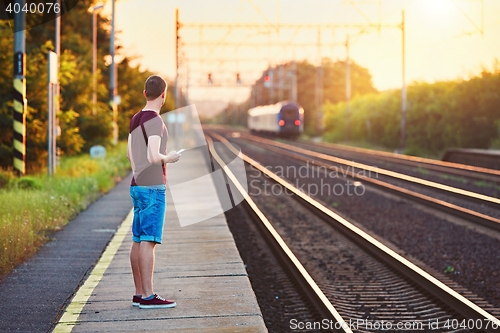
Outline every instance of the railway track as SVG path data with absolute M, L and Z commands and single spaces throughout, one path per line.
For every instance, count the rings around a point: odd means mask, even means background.
M 368 165 L 309 150 L 291 145 L 243 133 L 238 133 L 237 138 L 249 141 L 276 153 L 328 170 L 340 166 L 346 169 L 342 170 L 343 175 L 397 195 L 425 205 L 477 224 L 496 230 L 500 230 L 500 199 L 423 179 Z M 433 193 L 438 191 L 440 195 Z M 451 196 L 453 200 L 447 199 Z
M 283 142 L 296 146 L 318 152 L 323 152 L 328 154 L 363 163 L 368 163 L 374 165 L 378 165 L 386 167 L 394 171 L 398 171 L 397 166 L 403 166 L 407 167 L 403 173 L 413 170 L 418 170 L 415 174 L 419 174 L 421 178 L 426 178 L 428 172 L 422 172 L 422 168 L 431 172 L 435 172 L 444 179 L 448 178 L 461 177 L 474 181 L 489 182 L 493 185 L 500 185 L 500 170 L 497 170 L 474 166 L 419 157 L 392 153 L 342 145 L 322 142 L 312 143 L 308 141 L 300 140 L 292 141 L 286 140 Z M 214 126 L 211 128 L 228 133 L 233 133 L 232 129 L 222 126 Z M 463 185 L 465 179 L 457 179 L 457 185 Z M 496 195 L 500 190 L 497 186 Z M 475 188 L 481 192 L 481 188 Z
M 500 323 L 495 317 L 389 248 L 348 221 L 271 172 L 247 156 L 241 155 L 245 162 L 285 188 L 293 194 L 292 198 L 327 222 L 331 229 L 340 230 L 343 235 L 334 232 L 325 239 L 326 244 L 318 244 L 317 240 L 308 248 L 303 250 L 317 255 L 321 253 L 318 249 L 331 248 L 332 241 L 336 244 L 337 256 L 349 259 L 332 273 L 332 265 L 324 264 L 333 258 L 330 251 L 322 264 L 314 263 L 316 277 L 322 277 L 320 282 L 316 282 L 306 267 L 311 262 L 319 258 L 307 260 L 303 265 L 291 248 L 304 241 L 292 242 L 290 247 L 266 216 L 258 205 L 245 191 L 214 149 L 211 137 L 207 138 L 213 158 L 222 167 L 241 195 L 245 197 L 245 203 L 259 222 L 270 243 L 275 244 L 274 248 L 307 293 L 326 321 L 319 324 L 332 331 L 351 332 L 362 332 L 373 331 L 373 325 L 404 325 L 417 325 L 416 330 L 429 331 L 434 328 L 429 325 L 438 325 L 440 331 L 466 332 L 495 331 Z M 222 142 L 236 155 L 241 154 L 224 138 L 214 133 L 209 135 Z M 314 227 L 299 232 L 299 236 L 314 232 Z M 289 233 L 299 226 L 288 227 Z M 306 227 L 311 223 L 310 218 L 306 218 Z M 463 323 L 470 324 L 464 328 L 458 327 Z M 328 282 L 333 276 L 335 283 Z M 271 202 L 271 215 L 274 208 Z M 292 203 L 288 207 L 298 206 Z M 378 326 L 382 330 L 388 328 Z
M 348 158 L 359 159 L 362 161 L 370 161 L 365 158 L 368 156 L 372 158 L 372 161 L 380 161 L 404 165 L 414 168 L 423 167 L 427 169 L 445 174 L 450 174 L 468 178 L 496 183 L 500 183 L 500 171 L 496 170 L 455 163 L 436 160 L 412 156 L 395 154 L 386 152 L 335 144 L 323 143 L 312 143 L 304 141 L 293 142 L 304 148 L 316 151 L 320 150 L 332 153 Z M 287 143 L 291 143 L 289 140 Z

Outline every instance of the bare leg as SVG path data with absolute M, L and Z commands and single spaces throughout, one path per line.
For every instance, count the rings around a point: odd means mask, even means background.
M 140 243 L 134 242 L 133 243 L 130 254 L 130 259 L 133 277 L 136 293 L 136 295 L 144 295 L 143 293 L 143 289 L 140 268 L 140 263 L 139 259 L 140 249 Z M 148 296 L 143 296 L 146 297 Z
M 154 293 L 153 288 L 153 278 L 155 258 L 155 249 L 156 243 L 144 241 L 140 243 L 139 260 L 140 274 L 142 281 L 142 292 L 143 297 L 148 297 Z

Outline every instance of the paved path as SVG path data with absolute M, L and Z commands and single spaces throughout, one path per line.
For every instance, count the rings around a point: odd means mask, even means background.
M 141 309 L 132 306 L 131 300 L 134 290 L 129 261 L 129 251 L 131 244 L 130 226 L 132 221 L 132 213 L 126 218 L 94 269 L 65 312 L 54 332 L 159 332 L 163 331 L 186 332 L 267 332 L 255 295 L 252 289 L 244 266 L 226 222 L 223 212 L 218 193 L 223 189 L 227 191 L 224 179 L 210 177 L 211 170 L 204 147 L 185 151 L 180 162 L 169 166 L 168 173 L 170 189 L 167 193 L 167 213 L 164 231 L 163 243 L 156 248 L 155 280 L 155 291 L 162 296 L 177 301 L 177 307 L 169 309 Z M 204 221 L 195 223 L 200 216 Z M 184 222 L 182 228 L 179 218 Z
M 181 228 L 175 218 L 175 211 L 170 210 L 167 219 L 163 244 L 157 246 L 156 256 L 155 289 L 162 296 L 177 301 L 177 307 L 170 309 L 139 309 L 131 305 L 131 298 L 134 290 L 131 276 L 128 256 L 131 243 L 129 228 L 131 217 L 124 221 L 123 234 L 117 233 L 117 245 L 113 240 L 110 246 L 111 250 L 116 252 L 104 273 L 99 269 L 91 277 L 90 288 L 96 284 L 91 281 L 100 280 L 93 290 L 86 288 L 80 298 L 70 306 L 68 313 L 61 318 L 61 323 L 54 332 L 134 332 L 143 331 L 158 332 L 162 331 L 187 332 L 267 332 L 245 269 L 223 215 L 191 226 Z M 106 254 L 102 257 L 107 261 Z M 78 311 L 82 312 L 77 316 Z
M 217 179 L 208 186 L 206 182 L 208 173 L 212 172 L 203 147 L 184 152 L 181 162 L 169 167 L 169 183 L 172 189 L 167 192 L 167 213 L 163 242 L 156 251 L 155 289 L 161 296 L 177 301 L 177 307 L 170 309 L 141 309 L 132 306 L 131 300 L 134 290 L 129 261 L 131 213 L 131 201 L 129 195 L 130 175 L 73 220 L 48 243 L 28 262 L 19 266 L 0 283 L 0 332 L 7 332 L 124 332 L 148 331 L 205 332 L 267 332 L 263 319 L 244 267 L 223 214 L 215 213 L 224 211 L 218 198 L 227 189 L 223 178 Z M 213 216 L 205 221 L 181 227 L 178 218 L 178 212 L 183 221 L 192 223 L 201 216 Z M 172 194 L 176 197 L 174 208 Z M 191 181 L 192 187 L 184 186 Z

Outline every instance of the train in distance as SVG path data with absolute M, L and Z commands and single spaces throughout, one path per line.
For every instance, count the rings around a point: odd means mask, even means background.
M 282 101 L 275 104 L 255 107 L 248 110 L 248 127 L 252 134 L 257 134 L 274 135 L 284 137 L 291 137 L 296 138 L 303 132 L 304 124 L 304 110 L 298 103 L 289 101 Z

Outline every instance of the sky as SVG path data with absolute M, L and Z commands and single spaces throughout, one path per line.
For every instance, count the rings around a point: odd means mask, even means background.
M 128 55 L 140 56 L 138 62 L 141 66 L 171 79 L 175 78 L 175 8 L 179 9 L 182 60 L 181 71 L 184 85 L 189 85 L 189 97 L 193 100 L 216 100 L 237 101 L 248 97 L 249 87 L 261 74 L 266 67 L 293 60 L 307 60 L 315 65 L 323 57 L 344 61 L 346 55 L 345 41 L 349 35 L 350 45 L 349 53 L 352 60 L 369 70 L 375 87 L 380 90 L 400 88 L 402 84 L 402 32 L 400 28 L 403 9 L 405 13 L 405 73 L 407 85 L 415 81 L 431 82 L 470 77 L 477 74 L 485 67 L 491 69 L 495 59 L 500 59 L 500 0 L 231 0 L 118 0 L 116 4 L 116 26 L 119 40 Z M 249 29 L 208 28 L 211 23 L 228 23 L 249 24 Z M 306 28 L 310 25 L 327 24 L 334 27 L 321 30 Z M 107 0 L 101 15 L 110 15 L 111 0 Z M 235 83 L 235 74 L 239 72 L 243 85 L 237 87 Z M 207 74 L 212 73 L 214 85 L 208 86 Z M 382 29 L 368 28 L 379 23 L 383 25 Z M 278 22 L 292 27 L 275 27 Z M 345 28 L 349 24 L 363 27 Z M 218 86 L 232 86 L 224 89 Z

